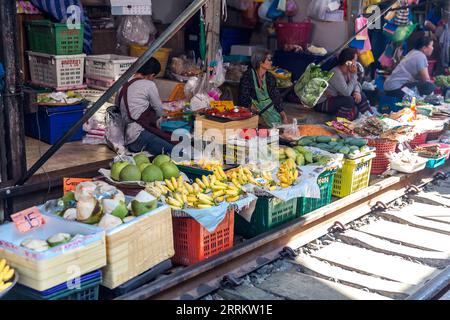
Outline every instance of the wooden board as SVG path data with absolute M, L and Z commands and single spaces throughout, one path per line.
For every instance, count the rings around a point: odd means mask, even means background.
M 307 269 L 306 271 L 302 270 L 303 271 L 314 276 L 318 274 L 324 277 L 329 278 L 337 279 L 346 284 L 352 284 L 361 289 L 366 288 L 373 290 L 382 295 L 397 299 L 403 299 L 417 290 L 417 286 L 393 281 L 386 280 L 347 270 L 334 266 L 332 266 L 312 257 L 303 255 L 304 256 L 297 256 L 294 262 Z
M 376 294 L 367 292 L 337 283 L 322 279 L 291 271 L 291 272 L 276 273 L 272 275 L 257 287 L 290 300 L 384 300 L 389 298 Z
M 416 227 L 422 229 L 444 234 L 450 235 L 450 225 L 445 223 L 436 222 L 424 219 L 408 213 L 404 211 L 400 213 L 393 211 L 384 211 L 377 214 L 388 220 Z
M 427 251 L 396 244 L 356 230 L 346 230 L 346 231 L 337 235 L 340 240 L 346 244 L 355 245 L 381 253 L 394 254 L 406 258 L 412 258 L 421 262 L 437 268 L 442 268 L 450 264 L 450 253 L 446 253 L 433 251 Z
M 437 269 L 410 262 L 395 256 L 391 256 L 352 246 L 337 242 L 334 242 L 314 252 L 310 255 L 344 267 L 350 270 L 354 270 L 359 272 L 371 274 L 394 281 L 402 282 L 407 284 L 418 285 L 423 283 L 427 280 L 432 278 L 438 273 Z
M 105 240 L 103 239 L 85 247 L 74 249 L 56 257 L 39 261 L 29 259 L 5 250 L 0 251 L 0 257 L 4 257 L 14 269 L 16 269 L 20 276 L 18 282 L 38 291 L 43 291 L 79 276 L 101 268 L 106 265 L 106 259 Z
M 115 288 L 120 285 L 155 266 L 163 261 L 171 258 L 174 254 L 172 223 L 171 209 L 166 205 L 157 213 L 148 215 L 140 219 L 140 221 L 118 232 L 106 236 L 107 265 L 103 270 L 103 285 L 111 289 Z
M 220 122 L 207 119 L 203 116 L 197 116 L 195 121 L 195 125 L 194 132 L 195 137 L 200 137 L 206 130 L 211 129 L 217 129 L 222 135 L 222 137 L 226 139 L 227 130 L 235 130 L 247 128 L 258 128 L 259 116 L 254 116 L 248 119 L 239 121 Z M 216 143 L 226 144 L 226 140 L 221 141 L 216 139 Z M 203 137 L 203 141 L 211 141 L 207 137 Z
M 445 252 L 449 252 L 450 250 L 449 246 L 450 240 L 450 236 L 445 235 L 413 227 L 387 221 L 381 220 L 374 223 L 369 224 L 359 228 L 360 231 L 379 237 L 401 242 L 415 247 L 424 249 Z

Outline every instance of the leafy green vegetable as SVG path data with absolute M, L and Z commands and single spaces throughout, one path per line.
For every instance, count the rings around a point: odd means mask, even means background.
M 299 98 L 303 104 L 312 108 L 317 102 L 328 87 L 328 82 L 334 74 L 328 71 L 322 71 L 320 67 L 314 64 L 310 64 L 304 73 L 296 84 L 294 89 L 296 94 Z
M 435 80 L 435 84 L 440 87 L 443 88 L 450 87 L 450 76 L 438 75 L 440 76 L 436 76 Z

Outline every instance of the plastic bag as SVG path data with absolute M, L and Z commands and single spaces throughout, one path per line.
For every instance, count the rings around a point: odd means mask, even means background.
M 223 58 L 222 53 L 222 49 L 219 49 L 216 54 L 215 59 L 215 65 L 212 77 L 211 76 L 210 83 L 211 83 L 217 88 L 221 86 L 225 81 L 225 74 L 226 72 L 224 68 Z
M 133 44 L 146 45 L 149 41 L 151 35 L 156 33 L 156 29 L 151 21 L 145 21 L 142 16 L 125 16 L 120 23 L 117 32 L 117 39 L 118 43 L 123 44 Z
M 395 42 L 402 42 L 408 39 L 412 33 L 416 28 L 417 24 L 415 23 L 412 24 L 404 26 L 399 26 L 396 30 L 394 35 L 392 39 Z
M 106 142 L 110 147 L 112 149 L 117 152 L 124 149 L 125 141 L 124 132 L 125 134 L 125 125 L 121 115 L 120 110 L 117 106 L 113 106 L 107 109 L 106 122 L 106 134 L 105 136 Z
M 324 20 L 328 9 L 328 5 L 333 1 L 331 0 L 313 0 L 309 5 L 307 11 L 307 16 L 317 20 Z
M 278 9 L 278 7 L 280 0 L 274 0 L 271 5 L 267 13 L 267 18 L 274 20 L 283 16 L 284 16 L 284 12 Z
M 298 11 L 298 7 L 295 1 L 296 0 L 287 0 L 286 7 L 285 15 L 289 17 L 292 17 L 297 15 Z
M 272 21 L 267 15 L 270 8 L 272 4 L 273 0 L 266 0 L 258 9 L 258 14 L 259 18 L 263 21 Z

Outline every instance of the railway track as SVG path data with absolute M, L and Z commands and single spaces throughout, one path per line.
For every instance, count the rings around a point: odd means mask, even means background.
M 350 299 L 447 299 L 450 282 L 450 180 L 445 173 L 428 170 L 412 175 L 400 175 L 384 179 L 361 191 L 339 200 L 308 215 L 257 237 L 238 244 L 232 249 L 195 265 L 174 271 L 117 299 L 180 299 L 185 300 L 210 299 L 231 300 Z

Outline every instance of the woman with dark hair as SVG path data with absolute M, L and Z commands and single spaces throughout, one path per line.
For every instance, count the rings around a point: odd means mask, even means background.
M 387 95 L 402 99 L 405 94 L 402 90 L 405 87 L 412 88 L 416 87 L 421 95 L 429 95 L 436 89 L 435 85 L 431 82 L 428 70 L 428 62 L 427 57 L 431 56 L 433 52 L 433 40 L 428 37 L 418 38 L 415 44 L 414 49 L 409 52 L 402 60 L 393 71 L 391 75 L 387 78 L 384 84 L 384 89 Z
M 163 106 L 154 80 L 156 76 L 161 70 L 161 66 L 158 60 L 152 57 L 141 67 L 130 81 L 123 86 L 116 100 L 116 104 L 120 106 L 120 109 L 125 126 L 125 144 L 131 152 L 140 152 L 144 150 L 152 154 L 170 153 L 174 147 L 170 142 L 171 136 L 159 129 L 159 122 L 163 112 Z
M 349 120 L 353 120 L 357 118 L 359 112 L 372 112 L 368 101 L 361 88 L 357 75 L 358 70 L 357 65 L 357 50 L 352 48 L 347 48 L 342 50 L 338 58 L 338 65 L 331 70 L 334 74 L 329 82 L 329 86 L 324 95 L 320 98 L 318 104 L 314 107 L 315 111 L 332 114 L 335 114 L 339 117 L 345 118 Z
M 252 111 L 257 114 L 271 103 L 273 102 L 273 106 L 261 114 L 261 124 L 271 128 L 278 124 L 284 123 L 288 122 L 286 114 L 281 106 L 282 100 L 279 92 L 276 86 L 276 79 L 269 71 L 272 67 L 272 55 L 267 51 L 258 51 L 251 56 L 251 64 L 252 68 L 245 72 L 240 80 L 238 101 L 240 106 L 251 108 Z

